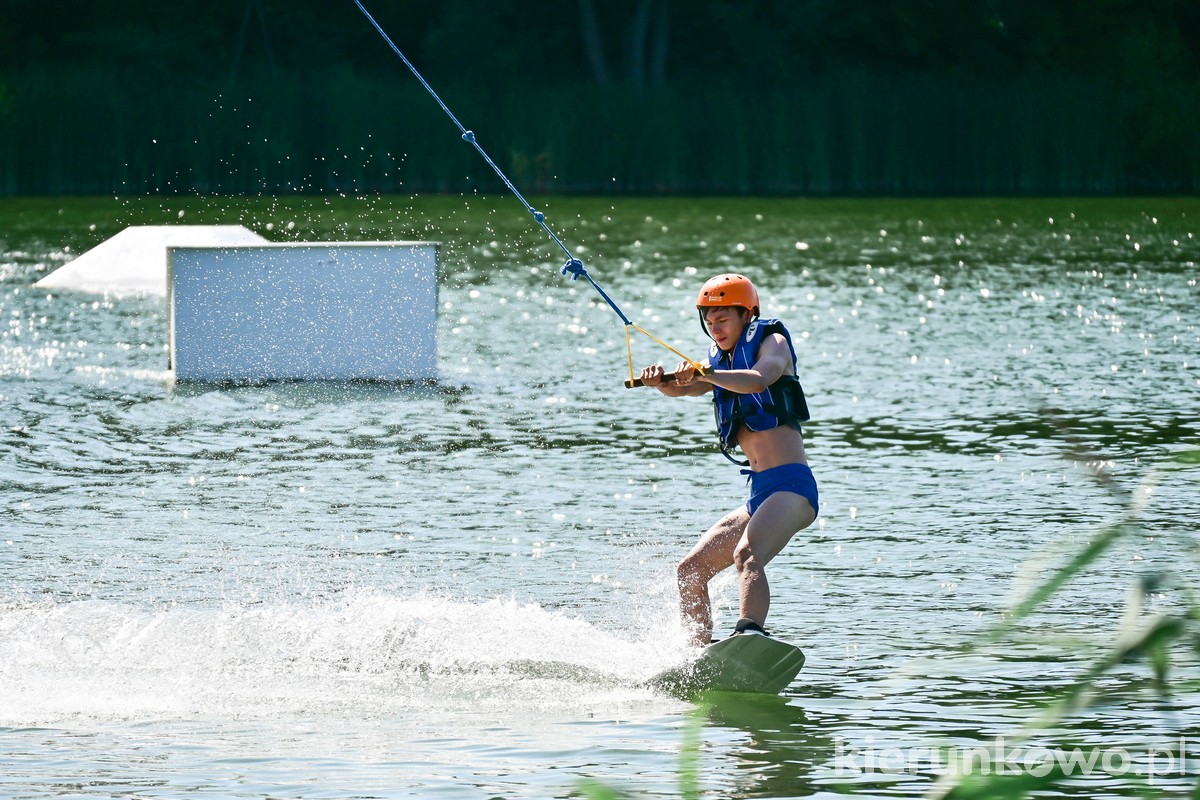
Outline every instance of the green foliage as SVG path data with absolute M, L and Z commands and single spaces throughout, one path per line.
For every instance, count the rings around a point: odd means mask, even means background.
M 1195 588 L 1174 572 L 1160 571 L 1140 576 L 1130 589 L 1120 623 L 1108 648 L 1071 682 L 1056 693 L 1015 736 L 1001 737 L 1010 749 L 1037 738 L 1045 741 L 1075 714 L 1103 706 L 1110 698 L 1105 679 L 1118 667 L 1141 662 L 1151 670 L 1157 691 L 1165 696 L 1172 692 L 1172 658 L 1181 650 L 1200 655 L 1200 601 Z M 1139 519 L 1146 488 L 1157 483 L 1158 475 L 1151 475 L 1133 492 L 1126 491 L 1105 470 L 1090 470 L 1096 483 L 1125 503 L 1124 518 L 1108 526 L 1066 556 L 1047 578 L 1018 598 L 1005 622 L 982 635 L 977 643 L 996 642 L 1015 632 L 1015 627 L 1104 556 L 1121 539 L 1142 531 Z M 1073 769 L 1082 762 L 1053 757 L 1033 767 L 987 763 L 977 767 L 948 760 L 956 768 L 934 784 L 926 797 L 939 800 L 1009 800 L 1054 792 L 1079 783 L 1080 777 Z M 685 727 L 678 770 L 680 797 L 701 797 L 699 776 L 700 728 L 709 711 L 702 701 L 690 714 Z M 1058 430 L 1066 458 L 1085 465 L 1103 463 L 1086 449 L 1084 442 L 1069 433 L 1061 413 L 1045 412 L 1046 426 Z M 1145 614 L 1143 599 L 1169 588 L 1180 596 L 1179 611 L 1168 614 Z M 629 796 L 610 785 L 591 780 L 579 786 L 583 796 L 592 800 L 615 800 Z M 1200 447 L 1176 452 L 1163 466 L 1168 472 L 1200 465 Z M 1192 539 L 1177 543 L 1180 558 L 1194 559 L 1200 554 Z M 1065 749 L 1088 750 L 1087 742 L 1058 742 Z M 1150 786 L 1140 786 L 1139 791 L 1146 796 L 1157 796 Z M 1193 788 L 1192 797 L 1200 797 L 1200 779 Z M 854 793 L 854 787 L 847 786 L 844 791 Z
M 1109 699 L 1104 679 L 1120 666 L 1138 662 L 1148 665 L 1159 693 L 1169 695 L 1172 690 L 1172 655 L 1185 650 L 1200 655 L 1200 599 L 1195 588 L 1174 571 L 1161 571 L 1140 576 L 1128 593 L 1122 619 L 1109 647 L 1035 715 L 1011 742 L 1019 743 L 1050 732 L 1074 715 L 1087 709 L 1102 707 Z M 1027 617 L 1092 566 L 1120 540 L 1144 532 L 1139 518 L 1148 490 L 1160 477 L 1152 473 L 1133 493 L 1123 489 L 1103 469 L 1090 470 L 1095 482 L 1125 504 L 1124 518 L 1104 528 L 1072 552 L 1052 573 L 1017 600 L 1006 622 L 988 632 L 981 640 L 996 641 L 1014 630 L 1014 624 Z M 942 799 L 1023 798 L 1034 792 L 1059 788 L 1074 778 L 1061 761 L 1054 761 L 1046 771 L 971 772 L 949 775 L 935 785 L 927 797 Z M 1104 462 L 1087 451 L 1085 443 L 1066 432 L 1059 414 L 1046 412 L 1050 424 L 1059 428 L 1066 458 L 1088 466 Z M 1180 599 L 1178 612 L 1145 614 L 1142 602 L 1151 594 L 1171 589 Z M 1178 452 L 1165 463 L 1163 470 L 1172 471 L 1200 464 L 1200 449 L 1192 448 Z M 1200 553 L 1191 538 L 1173 542 L 1159 531 L 1157 537 L 1177 546 L 1177 559 L 1195 559 Z M 1200 796 L 1200 781 L 1196 783 L 1192 796 Z
M 1177 464 L 1182 465 L 1193 465 L 1200 464 L 1200 449 L 1194 449 L 1179 452 L 1174 455 L 1172 460 Z
M 913 71 L 1010 77 L 1025 72 L 1086 74 L 1124 71 L 1126 58 L 1157 59 L 1170 51 L 1177 67 L 1195 77 L 1200 51 L 1200 13 L 1194 3 L 1178 0 L 1138 4 L 1120 0 L 960 0 L 874 0 L 855 4 L 822 0 L 607 0 L 593 3 L 597 35 L 616 76 L 629 77 L 638 15 L 664 14 L 669 35 L 668 81 L 682 83 L 727 81 L 732 85 L 801 86 L 811 74 L 858 69 L 882 73 Z M 108 4 L 64 0 L 51 4 L 9 4 L 0 33 L 0 69 L 70 63 L 91 68 L 119 65 L 172 70 L 180 75 L 226 75 L 234 58 L 249 64 L 273 64 L 285 75 L 342 67 L 395 74 L 393 58 L 348 0 L 245 0 L 216 4 L 190 0 L 161 3 L 137 0 Z M 443 0 L 437 3 L 377 0 L 365 4 L 406 53 L 430 69 L 439 84 L 455 74 L 525 86 L 535 82 L 588 80 L 590 73 L 579 50 L 582 41 L 580 3 L 544 3 L 533 12 L 520 0 Z
M 374 3 L 378 19 L 480 141 L 541 192 L 866 195 L 982 195 L 1190 193 L 1200 188 L 1200 154 L 1193 142 L 1200 111 L 1200 6 L 1175 2 L 1136 5 L 1116 0 L 1082 2 L 887 0 L 868 3 L 700 0 L 591 3 L 593 22 L 584 24 L 578 3 L 549 4 L 534 14 L 515 0 L 447 0 L 441 3 Z M 10 25 L 0 26 L 0 70 L 9 89 L 9 114 L 0 115 L 0 194 L 472 191 L 502 188 L 351 3 L 263 0 L 221 4 L 133 2 L 112 6 L 73 2 L 13 7 Z M 595 62 L 607 62 L 611 81 L 599 86 Z
M 1133 134 L 1143 111 L 1099 79 L 1046 75 L 1005 82 L 979 78 L 949 80 L 927 73 L 883 74 L 857 70 L 824 73 L 795 88 L 675 84 L 644 91 L 617 84 L 603 89 L 583 84 L 502 88 L 461 78 L 438 85 L 438 92 L 524 192 L 609 194 L 992 195 L 1190 192 L 1200 187 L 1200 160 L 1187 125 L 1167 126 L 1155 149 Z M 79 73 L 48 67 L 17 71 L 7 79 L 10 113 L 0 117 L 0 164 L 8 164 L 0 192 L 12 194 L 268 193 L 505 191 L 502 185 L 412 76 L 381 76 L 343 67 L 283 80 L 271 69 L 244 70 L 237 76 L 178 78 L 165 87 L 154 73 L 108 68 Z M 1200 93 L 1163 109 L 1164 119 L 1185 118 L 1200 108 Z
M 625 800 L 630 796 L 609 785 L 596 780 L 585 780 L 578 783 L 578 791 L 581 796 L 590 800 Z

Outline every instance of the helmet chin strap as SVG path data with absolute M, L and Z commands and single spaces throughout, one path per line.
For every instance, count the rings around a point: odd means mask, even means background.
M 709 330 L 704 316 L 706 308 L 712 308 L 718 306 L 699 306 L 697 310 L 702 330 L 707 337 L 715 342 Z M 746 328 L 761 316 L 759 313 L 738 306 L 750 316 L 742 330 L 739 334 L 739 338 L 745 332 Z

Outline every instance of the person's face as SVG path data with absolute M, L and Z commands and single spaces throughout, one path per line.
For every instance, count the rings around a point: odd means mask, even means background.
M 740 335 L 745 325 L 743 313 L 740 308 L 732 307 L 712 307 L 705 309 L 704 320 L 713 339 L 722 350 L 731 350 Z

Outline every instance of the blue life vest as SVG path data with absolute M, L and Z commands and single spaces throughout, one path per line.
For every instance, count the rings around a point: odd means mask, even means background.
M 778 319 L 754 319 L 748 324 L 732 351 L 723 351 L 714 343 L 711 348 L 708 361 L 714 371 L 749 369 L 757 362 L 762 343 L 770 334 L 779 333 L 786 339 L 792 358 L 792 373 L 783 375 L 764 391 L 750 394 L 739 394 L 715 385 L 713 389 L 714 409 L 722 453 L 732 461 L 730 453 L 737 444 L 737 434 L 742 425 L 753 431 L 762 431 L 788 425 L 801 432 L 801 424 L 810 418 L 803 390 L 796 376 L 796 354 L 789 332 Z

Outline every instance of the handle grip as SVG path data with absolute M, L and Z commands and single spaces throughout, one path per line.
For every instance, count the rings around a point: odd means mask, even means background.
M 641 387 L 645 385 L 639 377 L 634 379 L 624 381 L 625 388 L 631 388 Z M 662 378 L 664 383 L 672 382 L 676 380 L 676 373 L 665 373 Z M 703 376 L 712 374 L 712 368 L 707 366 L 700 370 L 697 374 Z

